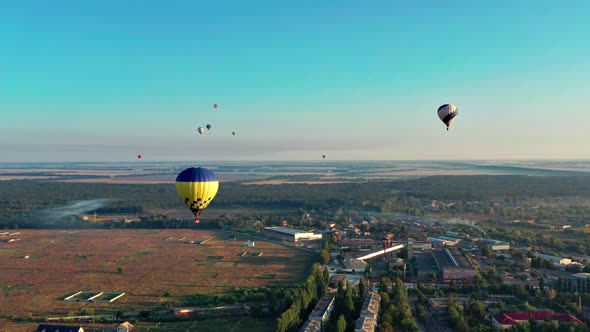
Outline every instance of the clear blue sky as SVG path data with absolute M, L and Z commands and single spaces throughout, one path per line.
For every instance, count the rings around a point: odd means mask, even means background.
M 326 154 L 329 159 L 515 159 L 590 158 L 590 0 L 457 1 L 306 1 L 221 1 L 149 1 L 145 0 L 31 1 L 0 1 L 0 161 L 127 161 L 142 153 L 147 160 L 315 160 Z M 454 102 L 461 112 L 448 133 L 435 114 L 438 105 Z M 205 135 L 197 135 L 196 128 L 210 123 L 214 128 Z M 212 103 L 221 104 L 215 112 Z

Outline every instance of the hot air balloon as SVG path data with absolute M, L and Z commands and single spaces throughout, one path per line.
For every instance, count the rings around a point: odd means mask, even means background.
M 199 218 L 202 210 L 206 208 L 213 199 L 218 191 L 219 183 L 215 174 L 211 171 L 205 168 L 198 167 L 198 168 L 191 167 L 186 169 L 179 173 L 176 179 L 176 188 L 178 196 L 183 200 L 185 204 L 195 215 L 195 222 L 200 223 Z
M 232 135 L 235 136 L 235 131 L 232 131 Z
M 216 109 L 217 109 L 219 105 L 216 103 L 212 106 Z
M 323 159 L 325 159 L 327 157 L 324 155 L 322 155 Z
M 204 134 L 202 133 L 206 130 L 202 127 L 198 127 L 197 130 L 199 133 L 200 134 Z
M 445 104 L 439 107 L 437 112 L 440 119 L 447 127 L 447 130 L 458 114 L 458 110 L 456 106 L 452 104 Z
M 140 154 L 136 157 L 139 159 L 143 158 L 142 157 L 142 155 Z
M 209 124 L 206 125 L 207 130 L 210 130 L 211 129 L 211 125 Z

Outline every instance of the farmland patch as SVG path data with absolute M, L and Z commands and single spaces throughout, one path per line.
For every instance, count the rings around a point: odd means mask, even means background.
M 174 299 L 181 299 L 189 295 L 214 293 L 223 296 L 236 287 L 263 287 L 297 283 L 305 278 L 315 257 L 309 253 L 270 242 L 257 241 L 257 252 L 265 251 L 261 257 L 241 257 L 245 247 L 239 242 L 228 242 L 226 233 L 206 230 L 170 229 L 164 230 L 96 229 L 92 230 L 76 230 L 75 236 L 68 232 L 56 230 L 29 230 L 21 235 L 22 240 L 11 243 L 6 254 L 0 254 L 0 266 L 11 266 L 0 273 L 0 290 L 9 291 L 10 296 L 0 297 L 0 316 L 6 317 L 19 312 L 31 312 L 35 318 L 50 315 L 66 315 L 71 311 L 76 312 L 86 307 L 93 308 L 96 314 L 130 311 L 150 310 L 159 307 L 160 294 L 174 294 Z M 82 295 L 79 302 L 64 301 L 65 294 L 71 295 L 82 290 L 88 291 L 96 296 L 100 291 L 118 291 L 126 294 L 123 298 L 112 303 L 88 303 Z M 186 245 L 186 239 L 211 239 L 204 245 Z M 95 299 L 109 301 L 108 297 L 101 295 Z M 121 273 L 117 272 L 118 264 L 124 264 Z M 24 256 L 29 254 L 29 259 L 16 259 Z M 163 241 L 170 237 L 176 240 Z M 185 241 L 174 241 L 184 237 Z M 35 258 L 33 265 L 30 258 Z

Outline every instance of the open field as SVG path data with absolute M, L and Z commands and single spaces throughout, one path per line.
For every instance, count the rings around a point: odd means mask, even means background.
M 197 294 L 222 294 L 234 287 L 252 287 L 269 285 L 290 284 L 303 279 L 312 261 L 311 254 L 280 245 L 256 240 L 256 248 L 244 248 L 245 237 L 238 236 L 238 241 L 230 241 L 228 234 L 222 232 L 175 229 L 171 230 L 23 230 L 19 236 L 21 240 L 10 243 L 0 243 L 0 322 L 12 315 L 21 316 L 29 312 L 38 317 L 66 315 L 70 311 L 77 311 L 84 307 L 93 308 L 96 313 L 112 313 L 118 310 L 131 311 L 162 307 L 164 301 L 179 302 L 183 296 Z M 126 292 L 125 296 L 110 304 L 99 303 L 65 302 L 62 298 L 78 291 L 99 292 Z M 181 238 L 194 239 L 211 238 L 203 244 L 186 244 Z M 265 253 L 261 257 L 241 256 L 247 249 Z M 167 292 L 171 295 L 166 298 L 161 297 Z
M 242 181 L 258 184 L 272 184 L 299 183 L 316 184 L 385 179 L 415 178 L 437 175 L 533 175 L 537 176 L 560 175 L 590 175 L 590 167 L 588 161 L 406 161 L 372 161 L 356 162 L 334 161 L 282 162 L 244 162 L 213 162 L 203 165 L 213 170 L 221 181 Z M 201 165 L 188 162 L 156 162 L 136 161 L 123 163 L 48 163 L 0 164 L 0 181 L 22 179 L 58 181 L 81 183 L 136 184 L 154 184 L 173 183 L 178 173 L 186 167 Z

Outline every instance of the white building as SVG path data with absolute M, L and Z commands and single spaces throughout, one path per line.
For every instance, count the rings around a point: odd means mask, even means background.
M 272 227 L 265 227 L 265 230 L 272 233 L 285 237 L 290 240 L 297 242 L 301 240 L 313 240 L 322 239 L 322 234 L 314 234 L 316 233 L 296 229 L 278 226 L 274 226 Z

